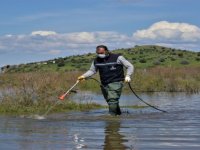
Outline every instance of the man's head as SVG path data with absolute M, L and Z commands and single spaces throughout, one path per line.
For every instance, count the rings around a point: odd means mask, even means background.
M 96 52 L 98 57 L 102 58 L 106 58 L 104 57 L 108 56 L 109 52 L 107 46 L 103 45 L 100 45 L 96 47 Z

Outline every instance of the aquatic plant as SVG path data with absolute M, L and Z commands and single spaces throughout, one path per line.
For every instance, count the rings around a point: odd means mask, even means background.
M 6 73 L 0 75 L 0 113 L 29 113 L 36 112 L 40 113 L 45 111 L 57 101 L 58 101 L 58 96 L 68 89 L 74 84 L 78 76 L 85 72 L 75 71 L 69 72 L 46 72 L 12 73 Z M 131 84 L 137 92 L 181 92 L 196 93 L 200 91 L 200 67 L 183 67 L 179 68 L 173 67 L 162 67 L 158 66 L 153 68 L 145 69 L 136 69 L 134 75 L 133 75 Z M 52 112 L 56 112 L 72 110 L 87 110 L 95 108 L 99 108 L 104 107 L 97 104 L 90 102 L 86 103 L 76 103 L 70 100 L 69 96 L 65 101 L 58 103 L 58 106 L 53 109 Z M 100 92 L 100 85 L 93 80 L 81 81 L 75 89 L 75 91 L 82 90 L 86 90 L 96 92 Z M 130 92 L 128 86 L 124 86 L 124 92 Z M 94 75 L 95 78 L 99 79 L 98 75 Z

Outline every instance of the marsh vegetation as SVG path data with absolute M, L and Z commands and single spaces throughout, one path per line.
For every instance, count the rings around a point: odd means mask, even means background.
M 0 88 L 0 113 L 35 113 L 33 112 L 41 113 L 45 111 L 58 100 L 58 96 L 65 92 L 70 86 L 74 84 L 78 76 L 84 72 L 81 71 L 73 71 L 69 72 L 43 72 L 11 73 L 1 74 L 0 79 L 1 83 Z M 133 79 L 131 83 L 134 89 L 138 92 L 177 92 L 198 93 L 200 90 L 200 68 L 198 67 L 170 68 L 172 67 L 153 67 L 155 68 L 143 69 L 136 69 Z M 52 111 L 53 112 L 65 111 L 72 110 L 84 110 L 104 107 L 97 104 L 92 103 L 88 102 L 87 104 L 76 103 L 70 100 L 70 95 L 65 100 L 60 102 Z M 100 92 L 100 88 L 99 84 L 92 80 L 86 80 L 79 83 L 74 92 L 85 91 Z M 123 92 L 127 93 L 130 91 L 126 85 Z M 98 79 L 98 75 L 93 76 Z M 71 93 L 72 95 L 75 93 Z

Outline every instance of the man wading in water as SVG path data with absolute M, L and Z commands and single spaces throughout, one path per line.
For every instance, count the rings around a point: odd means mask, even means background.
M 114 54 L 110 52 L 109 52 L 107 47 L 103 45 L 100 45 L 96 47 L 96 50 L 97 56 L 94 60 L 90 68 L 87 72 L 82 75 L 78 77 L 78 80 L 83 80 L 93 75 L 98 71 L 99 71 L 102 86 L 101 87 L 101 88 L 103 95 L 109 106 L 109 113 L 113 115 L 120 115 L 121 111 L 119 105 L 119 99 L 121 95 L 123 84 L 124 79 L 126 83 L 131 81 L 130 75 L 131 76 L 132 74 L 134 69 L 133 65 L 122 56 L 118 54 Z M 123 66 L 127 68 L 127 71 L 125 79 L 124 77 L 124 73 Z

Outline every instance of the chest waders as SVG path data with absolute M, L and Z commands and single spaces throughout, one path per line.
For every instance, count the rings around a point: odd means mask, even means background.
M 119 105 L 119 101 L 121 94 L 123 86 L 124 73 L 123 69 L 123 65 L 117 62 L 117 60 L 120 55 L 118 54 L 114 54 L 110 53 L 109 56 L 103 59 L 97 57 L 94 61 L 94 64 L 95 68 L 99 71 L 100 78 L 103 86 L 101 86 L 101 90 L 104 97 L 108 104 L 109 108 L 109 113 L 113 115 L 120 115 L 121 113 L 120 107 Z
M 119 81 L 117 82 L 113 82 L 106 85 L 105 86 L 101 86 L 101 90 L 106 101 L 107 101 L 109 108 L 109 113 L 112 115 L 120 115 L 121 113 L 120 107 L 119 105 L 119 101 L 121 94 L 123 86 L 123 81 Z

